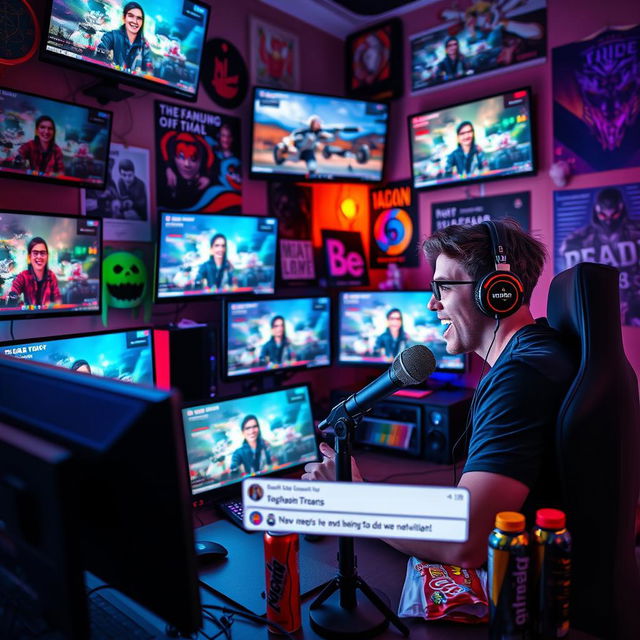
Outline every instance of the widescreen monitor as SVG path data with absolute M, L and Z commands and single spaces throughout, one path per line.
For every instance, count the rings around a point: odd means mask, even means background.
M 225 488 L 232 490 L 244 477 L 270 474 L 288 470 L 318 459 L 317 445 L 308 386 L 300 385 L 260 394 L 251 395 L 183 408 L 182 413 L 192 491 L 193 495 Z
M 105 185 L 110 143 L 112 118 L 111 112 L 61 101 L 7 88 L 0 88 L 0 177 L 20 178 L 69 186 L 103 189 Z
M 388 119 L 388 106 L 384 103 L 264 88 L 254 88 L 250 174 L 252 178 L 300 179 L 351 182 L 381 182 L 383 175 Z
M 244 215 L 237 216 L 205 214 L 164 213 L 160 215 L 159 248 L 156 301 L 176 301 L 181 298 L 208 297 L 224 294 L 246 293 L 269 294 L 274 293 L 277 228 L 276 218 Z
M 0 210 L 0 320 L 28 317 L 94 313 L 100 312 L 101 288 L 102 223 L 99 219 L 63 214 L 49 214 Z
M 225 305 L 225 327 L 226 331 L 223 349 L 223 370 L 225 377 L 232 378 L 298 368 L 310 368 L 330 365 L 331 353 L 330 328 L 330 299 L 326 297 L 304 297 L 304 298 L 270 299 L 247 301 L 227 301 Z
M 149 91 L 162 93 L 194 101 L 197 96 L 203 47 L 206 37 L 210 7 L 199 0 L 156 0 L 149 2 L 144 0 L 134 3 L 109 0 L 49 0 L 41 48 L 41 56 L 44 60 L 76 68 L 92 75 L 102 75 L 113 81 L 127 83 Z
M 138 328 L 80 335 L 47 337 L 40 340 L 29 340 L 0 344 L 0 353 L 7 356 L 12 356 L 39 362 L 43 362 L 71 370 L 130 382 L 150 385 L 154 385 L 153 338 L 152 330 L 148 328 Z
M 446 352 L 446 343 L 442 336 L 446 328 L 437 317 L 437 313 L 426 308 L 432 293 L 424 291 L 350 292 L 344 291 L 339 294 L 339 324 L 338 337 L 339 351 L 338 360 L 340 364 L 355 365 L 389 365 L 400 351 L 416 344 L 423 344 L 431 350 L 436 358 L 437 370 L 455 373 L 464 373 L 466 366 L 465 355 L 451 355 Z
M 201 626 L 201 616 L 186 451 L 179 411 L 179 396 L 175 393 L 88 375 L 79 375 L 60 368 L 0 355 L 0 422 L 58 445 L 69 451 L 76 466 L 71 504 L 76 524 L 73 541 L 80 552 L 83 568 L 153 612 L 186 635 L 196 632 Z
M 531 93 L 528 87 L 505 93 L 424 112 L 409 117 L 409 137 L 411 154 L 413 185 L 417 190 L 504 178 L 535 174 L 534 137 L 532 127 Z

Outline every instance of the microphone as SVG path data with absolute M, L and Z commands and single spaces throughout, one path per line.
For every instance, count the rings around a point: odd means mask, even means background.
M 433 353 L 425 345 L 415 345 L 404 350 L 396 356 L 389 369 L 372 382 L 337 405 L 332 409 L 328 417 L 319 424 L 318 428 L 322 430 L 332 425 L 340 419 L 349 418 L 356 418 L 369 412 L 375 403 L 385 398 L 401 388 L 420 383 L 427 379 L 436 370 L 436 362 Z

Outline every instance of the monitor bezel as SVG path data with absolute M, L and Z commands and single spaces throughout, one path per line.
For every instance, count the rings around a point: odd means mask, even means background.
M 109 114 L 107 145 L 107 153 L 104 160 L 104 170 L 101 183 L 85 181 L 69 181 L 60 178 L 18 173 L 8 172 L 0 170 L 0 178 L 7 179 L 17 179 L 51 184 L 79 189 L 81 188 L 85 189 L 104 190 L 106 186 L 110 152 L 113 124 L 113 112 L 103 107 L 91 107 L 86 105 L 51 97 L 44 95 L 0 85 L 0 90 L 16 93 L 20 95 L 31 96 L 42 99 L 84 109 L 88 111 L 100 111 Z
M 231 496 L 240 495 L 243 480 L 250 477 L 258 477 L 262 478 L 273 477 L 280 473 L 288 475 L 301 469 L 310 462 L 318 462 L 321 458 L 319 448 L 320 439 L 314 415 L 313 397 L 311 393 L 310 382 L 288 385 L 256 393 L 239 393 L 218 398 L 212 398 L 210 402 L 197 402 L 183 403 L 180 414 L 181 415 L 187 461 L 187 467 L 190 471 L 190 466 L 186 441 L 186 433 L 184 429 L 184 410 L 204 406 L 218 404 L 222 402 L 233 401 L 248 397 L 252 398 L 273 393 L 304 387 L 306 389 L 312 416 L 316 455 L 316 460 L 297 463 L 285 468 L 280 468 L 264 474 L 245 475 L 230 483 L 222 486 L 204 490 L 194 494 L 191 488 L 190 476 L 188 480 L 194 506 L 200 506 L 213 503 Z
M 156 378 L 155 355 L 153 326 L 138 326 L 138 327 L 115 329 L 93 332 L 87 332 L 59 335 L 47 336 L 39 338 L 25 339 L 21 338 L 17 340 L 4 341 L 0 341 L 0 350 L 9 347 L 42 342 L 55 342 L 77 338 L 108 335 L 111 334 L 145 330 L 150 332 L 151 363 L 152 367 L 153 381 L 152 386 L 156 387 Z M 127 382 L 106 376 L 97 376 L 109 380 L 116 380 L 130 384 L 149 386 L 142 383 Z M 57 367 L 64 370 L 66 367 Z M 12 358 L 18 356 L 8 356 Z M 19 358 L 24 360 L 26 358 Z
M 252 101 L 251 106 L 250 130 L 248 136 L 248 159 L 249 179 L 256 180 L 282 182 L 297 182 L 313 184 L 326 183 L 334 184 L 349 183 L 368 185 L 376 185 L 384 182 L 388 156 L 388 142 L 391 117 L 391 106 L 388 100 L 375 100 L 363 98 L 354 98 L 318 92 L 308 92 L 255 85 L 251 94 Z M 285 173 L 274 172 L 270 173 L 264 172 L 255 172 L 253 168 L 253 137 L 255 122 L 255 111 L 256 95 L 259 90 L 279 91 L 285 93 L 313 96 L 357 102 L 376 104 L 384 104 L 387 108 L 387 124 L 385 134 L 385 141 L 383 153 L 381 175 L 379 180 L 366 180 L 353 177 L 339 175 L 331 178 L 312 178 L 307 174 Z
M 238 213 L 220 213 L 159 210 L 157 214 L 158 216 L 157 235 L 155 245 L 155 258 L 153 304 L 181 304 L 194 301 L 208 301 L 219 300 L 227 296 L 256 296 L 260 298 L 274 295 L 276 290 L 277 272 L 279 261 L 279 246 L 278 237 L 279 221 L 276 216 Z M 275 256 L 273 268 L 273 292 L 260 293 L 245 291 L 224 291 L 217 293 L 186 295 L 180 295 L 165 297 L 159 297 L 159 286 L 161 245 L 162 217 L 167 214 L 179 215 L 240 218 L 245 219 L 253 218 L 257 219 L 273 219 L 275 223 Z
M 78 219 L 81 220 L 92 220 L 100 222 L 98 238 L 100 250 L 99 261 L 100 276 L 98 290 L 98 306 L 96 310 L 78 311 L 23 311 L 16 313 L 0 312 L 0 322 L 7 320 L 12 320 L 59 317 L 71 317 L 85 315 L 97 315 L 101 313 L 102 309 L 103 299 L 102 295 L 103 283 L 102 264 L 104 257 L 103 231 L 104 231 L 103 219 L 90 216 L 82 216 L 64 213 L 49 213 L 8 209 L 4 209 L 0 208 L 0 215 L 5 214 L 16 214 L 30 216 L 37 216 Z
M 333 362 L 340 367 L 346 367 L 369 368 L 386 369 L 391 366 L 391 362 L 371 362 L 345 361 L 340 359 L 340 321 L 342 317 L 343 301 L 345 294 L 361 293 L 382 294 L 394 293 L 419 294 L 426 294 L 428 298 L 433 294 L 431 290 L 416 289 L 404 290 L 383 291 L 377 290 L 339 290 L 336 304 L 338 312 L 335 314 L 336 322 L 334 329 L 335 340 L 334 338 L 335 352 L 333 358 Z M 452 374 L 461 376 L 467 373 L 469 368 L 469 361 L 468 354 L 459 354 L 463 360 L 463 369 L 455 369 L 437 366 L 434 372 L 441 373 Z M 428 347 L 429 345 L 424 343 L 420 343 Z
M 202 48 L 198 65 L 198 75 L 194 94 L 184 93 L 174 87 L 166 88 L 169 86 L 136 76 L 132 76 L 100 65 L 82 61 L 60 54 L 52 53 L 46 49 L 52 10 L 54 0 L 47 0 L 41 26 L 41 36 L 39 50 L 39 59 L 44 62 L 101 77 L 108 81 L 124 84 L 145 91 L 169 96 L 190 102 L 197 102 L 202 73 L 202 61 L 211 18 L 211 5 L 201 0 L 192 0 L 193 3 L 204 7 L 207 11 L 207 16 L 204 26 Z
M 305 371 L 316 371 L 331 366 L 334 360 L 332 347 L 333 341 L 333 305 L 331 297 L 328 293 L 324 295 L 313 295 L 307 296 L 297 295 L 262 298 L 256 298 L 224 300 L 222 311 L 222 333 L 220 363 L 222 380 L 228 383 L 249 378 L 261 378 L 265 376 L 274 376 Z M 228 344 L 229 336 L 228 325 L 230 318 L 230 305 L 236 303 L 282 301 L 291 300 L 302 300 L 328 299 L 329 325 L 329 363 L 325 365 L 312 366 L 304 365 L 281 367 L 274 369 L 267 369 L 263 371 L 234 375 L 229 375 L 228 368 Z
M 535 110 L 533 103 L 533 94 L 531 86 L 524 86 L 476 98 L 433 107 L 426 110 L 413 113 L 407 116 L 407 125 L 411 180 L 412 188 L 417 191 L 426 191 L 443 188 L 462 186 L 508 179 L 514 179 L 533 176 L 537 175 L 538 169 Z M 529 110 L 531 141 L 531 153 L 532 169 L 525 172 L 494 176 L 480 176 L 438 184 L 416 186 L 413 170 L 414 164 L 414 152 L 412 140 L 412 118 L 427 115 L 432 113 L 478 102 L 482 102 L 489 99 L 503 96 L 519 91 L 527 91 Z

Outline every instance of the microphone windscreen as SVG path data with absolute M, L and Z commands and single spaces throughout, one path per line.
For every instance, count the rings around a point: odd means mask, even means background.
M 435 358 L 430 349 L 423 345 L 415 345 L 403 351 L 395 358 L 392 364 L 392 370 L 402 384 L 407 385 L 417 384 L 422 382 L 428 378 L 436 369 L 436 363 Z

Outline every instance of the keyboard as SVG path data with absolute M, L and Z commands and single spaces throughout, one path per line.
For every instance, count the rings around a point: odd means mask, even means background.
M 243 517 L 244 510 L 243 509 L 243 502 L 232 498 L 217 503 L 218 507 L 227 518 L 234 524 L 244 530 Z
M 148 626 L 131 617 L 118 606 L 117 607 L 100 593 L 94 593 L 89 598 L 90 632 L 90 640 L 153 640 L 167 637 L 162 634 L 157 633 Z

